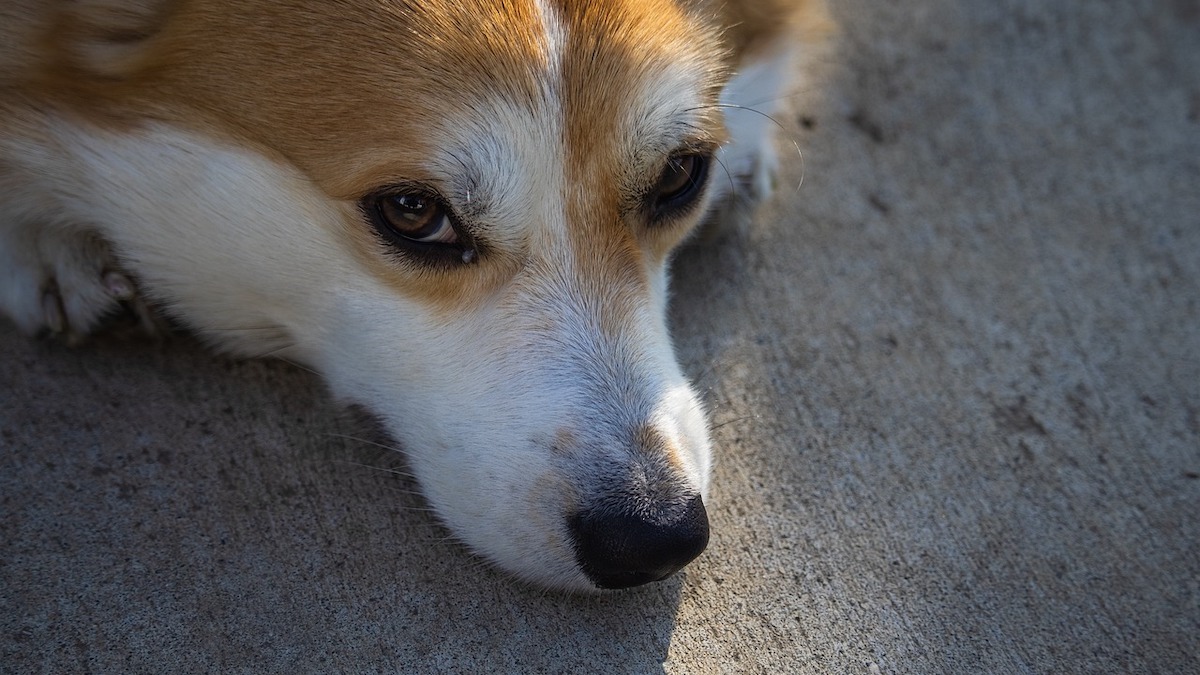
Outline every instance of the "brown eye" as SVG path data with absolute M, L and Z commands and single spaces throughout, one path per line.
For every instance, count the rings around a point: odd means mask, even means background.
M 431 197 L 417 193 L 385 194 L 374 198 L 373 209 L 377 226 L 391 236 L 419 243 L 453 245 L 459 243 L 458 235 L 439 201 Z
M 684 207 L 700 195 L 705 184 L 709 165 L 709 157 L 701 154 L 684 154 L 671 157 L 659 178 L 655 193 L 655 209 L 660 212 L 666 212 Z

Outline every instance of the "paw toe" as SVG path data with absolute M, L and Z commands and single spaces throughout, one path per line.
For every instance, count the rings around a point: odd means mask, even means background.
M 10 316 L 22 331 L 30 335 L 47 334 L 65 338 L 69 344 L 78 344 L 87 335 L 111 328 L 135 326 L 150 334 L 160 332 L 153 314 L 139 296 L 136 284 L 129 276 L 119 270 L 106 242 L 89 232 L 46 228 L 19 236 L 14 233 L 0 241 L 0 313 Z

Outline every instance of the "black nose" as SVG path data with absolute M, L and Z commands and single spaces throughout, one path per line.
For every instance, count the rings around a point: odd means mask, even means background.
M 574 516 L 569 523 L 575 544 L 577 559 L 583 570 L 598 587 L 612 589 L 625 588 L 660 580 L 681 569 L 703 551 L 709 539 L 709 527 L 706 511 L 701 498 L 697 495 L 686 502 L 646 513 L 633 513 L 616 509 L 596 509 Z

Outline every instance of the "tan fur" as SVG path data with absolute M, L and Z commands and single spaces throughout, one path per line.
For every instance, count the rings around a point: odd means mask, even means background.
M 352 200 L 400 179 L 424 181 L 420 164 L 429 151 L 423 129 L 444 113 L 447 100 L 463 102 L 500 91 L 516 99 L 542 95 L 528 65 L 545 60 L 538 21 L 527 3 L 498 3 L 487 0 L 425 0 L 419 13 L 395 1 L 221 0 L 98 0 L 42 2 L 24 0 L 4 5 L 5 49 L 0 55 L 0 82 L 21 82 L 23 93 L 59 104 L 71 112 L 113 121 L 150 117 L 243 140 L 298 167 L 334 199 Z M 624 92 L 594 86 L 637 78 L 637 70 L 686 55 L 711 62 L 710 103 L 724 80 L 722 49 L 705 23 L 714 11 L 709 7 L 687 13 L 668 0 L 627 0 L 604 3 L 564 0 L 559 7 L 571 33 L 598 32 L 599 26 L 622 39 L 576 46 L 581 52 L 567 55 L 566 99 L 572 178 L 590 183 L 580 194 L 620 195 L 613 172 L 622 166 L 620 157 L 604 156 L 613 146 L 613 104 Z M 347 233 L 361 261 L 399 290 L 423 296 L 443 307 L 453 307 L 492 290 L 513 268 L 491 264 L 483 274 L 399 273 L 358 219 L 350 218 Z M 780 30 L 796 15 L 797 2 L 773 1 L 720 4 L 730 25 L 731 55 Z M 712 146 L 723 140 L 719 114 L 714 111 L 701 142 Z M 676 239 L 656 237 L 653 253 L 661 257 Z M 624 255 L 637 258 L 639 247 L 627 240 Z M 374 39 L 398 33 L 415 39 Z M 621 219 L 608 216 L 609 235 Z M 416 38 L 436 34 L 436 42 Z M 623 264 L 640 270 L 635 259 Z M 677 26 L 659 29 L 664 20 Z
M 721 24 L 729 27 L 726 39 L 736 58 L 748 52 L 752 52 L 787 34 L 811 41 L 821 38 L 832 30 L 832 24 L 824 4 L 818 0 L 745 0 L 741 2 L 724 2 L 713 0 L 707 4 L 717 6 L 723 18 Z
M 671 503 L 704 495 L 710 463 L 704 412 L 674 359 L 665 324 L 667 260 L 715 201 L 713 188 L 687 212 L 658 222 L 649 217 L 658 179 L 673 154 L 726 152 L 736 124 L 724 114 L 734 82 L 777 98 L 772 74 L 784 69 L 791 34 L 814 36 L 828 23 L 817 0 L 0 0 L 0 188 L 11 226 L 0 249 L 20 264 L 27 240 L 54 229 L 69 250 L 71 234 L 127 236 L 125 250 L 146 246 L 121 262 L 153 262 L 158 299 L 211 336 L 230 315 L 246 324 L 244 337 L 213 339 L 245 353 L 286 353 L 315 364 L 342 396 L 364 398 L 400 438 L 413 442 L 413 461 L 437 510 L 473 546 L 520 575 L 563 587 L 587 587 L 564 523 L 577 511 L 621 497 L 629 461 L 666 480 Z M 481 243 L 464 264 L 427 265 L 399 252 L 364 219 L 359 200 L 412 183 L 433 186 Z M 770 171 L 769 135 L 758 134 L 738 173 L 716 179 L 761 181 Z M 53 282 L 53 261 L 24 278 L 0 276 L 37 305 Z M 499 496 L 454 483 L 470 464 L 477 482 L 506 480 Z M 105 203 L 112 222 L 88 223 L 92 203 Z M 93 274 L 87 290 L 112 303 Z M 267 260 L 260 275 L 243 271 Z

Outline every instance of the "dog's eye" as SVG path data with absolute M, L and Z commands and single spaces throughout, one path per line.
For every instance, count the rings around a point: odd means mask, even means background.
M 709 156 L 702 154 L 683 154 L 670 157 L 659 178 L 655 191 L 655 209 L 660 213 L 668 212 L 685 206 L 699 196 L 706 182 L 709 163 Z
M 424 244 L 447 244 L 452 245 L 460 243 L 458 235 L 440 202 L 432 197 L 418 193 L 395 193 L 375 196 L 372 210 L 376 226 L 392 237 Z

